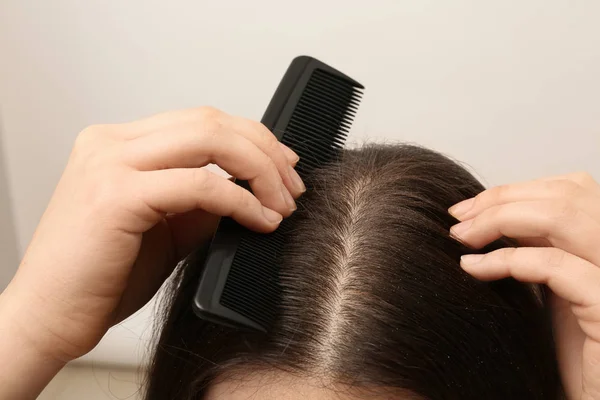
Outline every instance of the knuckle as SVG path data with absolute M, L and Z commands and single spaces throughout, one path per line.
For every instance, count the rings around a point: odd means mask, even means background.
M 566 254 L 565 252 L 559 249 L 555 248 L 547 248 L 546 255 L 544 260 L 546 265 L 552 269 L 556 269 L 560 268 L 563 264 Z
M 263 141 L 265 142 L 267 150 L 270 153 L 274 153 L 282 151 L 280 147 L 279 143 L 276 137 L 269 132 L 267 131 L 262 133 Z
M 277 169 L 272 159 L 265 155 L 265 156 L 261 157 L 260 161 L 258 161 L 257 165 L 259 173 L 259 174 L 264 175 L 274 174 L 277 173 Z
M 499 257 L 503 263 L 508 264 L 510 264 L 514 259 L 517 255 L 518 249 L 513 247 L 506 247 L 508 248 L 504 248 L 499 251 Z
M 212 107 L 200 107 L 197 112 L 198 118 L 198 123 L 203 133 L 211 135 L 216 135 L 221 131 L 222 123 L 221 116 L 222 112 L 217 109 Z
M 267 168 L 268 168 L 265 172 L 265 176 L 267 176 L 272 186 L 273 190 L 279 191 L 284 184 L 282 176 L 281 176 L 277 167 L 275 163 L 270 159 L 269 159 L 267 163 Z
M 573 203 L 567 200 L 560 200 L 555 203 L 554 207 L 554 211 L 551 217 L 556 227 L 560 227 L 567 223 L 576 217 L 579 211 L 574 205 Z
M 201 126 L 202 130 L 202 134 L 203 133 L 213 138 L 219 137 L 222 131 L 222 125 L 220 121 L 216 119 L 210 119 L 208 120 L 202 121 Z
M 496 186 L 489 189 L 485 190 L 474 197 L 474 209 L 480 209 L 488 207 L 491 204 L 495 204 L 501 201 L 501 200 L 506 194 L 507 187 L 505 184 L 500 186 Z
M 93 125 L 87 127 L 80 132 L 76 138 L 74 146 L 74 150 L 78 150 L 91 149 L 95 148 L 95 145 L 102 135 L 103 130 L 100 125 Z
M 575 198 L 580 194 L 581 190 L 580 186 L 574 182 L 567 180 L 560 180 L 558 181 L 554 181 L 549 183 L 551 187 L 557 191 L 562 197 L 569 198 Z
M 255 202 L 253 196 L 247 190 L 240 188 L 239 188 L 237 196 L 237 203 L 239 208 L 241 208 L 245 209 L 252 208 L 255 204 Z
M 491 222 L 501 220 L 503 219 L 506 211 L 506 208 L 502 206 L 495 206 L 488 209 L 473 220 L 473 225 L 478 224 L 482 224 L 486 225 Z
M 279 171 L 278 165 L 282 168 L 287 167 L 287 159 L 285 155 L 280 151 L 282 151 L 278 146 L 277 142 L 271 142 L 268 146 L 267 150 L 269 155 L 271 155 L 270 159 L 271 159 L 273 166 Z M 287 173 L 286 169 L 282 169 L 282 173 Z
M 97 125 L 92 125 L 88 126 L 81 131 L 79 135 L 81 137 L 87 138 L 88 137 L 96 137 L 102 133 L 104 129 L 103 125 L 99 125 L 95 124 Z
M 275 136 L 264 124 L 259 121 L 251 121 L 252 124 L 254 128 L 261 136 L 264 140 L 267 140 L 277 144 L 277 140 Z
M 197 114 L 199 118 L 205 121 L 215 120 L 219 119 L 221 115 L 221 111 L 218 109 L 214 107 L 208 106 L 202 106 L 197 109 Z
M 73 147 L 70 158 L 70 162 L 74 163 L 79 170 L 85 175 L 92 174 L 97 170 L 106 170 L 110 164 L 117 163 L 122 150 L 118 142 L 110 139 L 108 130 L 103 126 L 98 125 L 96 126 L 91 126 L 83 130 L 78 136 Z
M 203 192 L 208 191 L 211 189 L 210 185 L 210 181 L 209 177 L 208 172 L 201 168 L 190 169 L 191 180 L 193 187 L 199 192 Z
M 254 129 L 262 135 L 260 136 L 264 136 L 268 133 L 270 133 L 264 124 L 259 121 L 252 120 L 248 120 L 251 125 L 253 129 Z
M 486 198 L 492 197 L 494 193 L 490 193 L 493 189 L 488 190 L 490 191 L 484 191 L 476 195 L 473 199 L 473 209 L 478 209 L 483 206 L 486 202 Z
M 258 139 L 261 144 L 262 149 L 268 154 L 272 155 L 277 154 L 281 151 L 277 138 L 271 133 L 265 125 L 260 122 L 256 121 L 250 121 L 252 127 L 254 131 L 258 135 Z
M 220 115 L 221 111 L 214 107 L 210 106 L 202 106 L 200 107 L 196 108 L 197 114 L 200 118 L 207 119 L 216 118 Z
M 501 185 L 493 188 L 488 191 L 488 196 L 491 200 L 495 201 L 499 201 L 501 200 L 507 195 L 510 188 L 508 185 Z
M 588 183 L 595 182 L 594 178 L 586 171 L 579 171 L 574 174 L 574 176 L 576 181 L 581 183 L 584 184 Z

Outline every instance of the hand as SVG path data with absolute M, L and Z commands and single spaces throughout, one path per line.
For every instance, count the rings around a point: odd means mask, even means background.
M 15 330 L 49 358 L 68 361 L 85 354 L 97 344 L 109 327 L 133 313 L 152 297 L 179 260 L 202 241 L 210 237 L 220 216 L 230 216 L 246 227 L 261 232 L 274 231 L 284 216 L 289 216 L 295 208 L 294 199 L 305 190 L 301 180 L 292 167 L 298 159 L 294 152 L 282 145 L 262 124 L 231 116 L 210 107 L 161 114 L 144 120 L 125 124 L 92 126 L 79 135 L 67 166 L 14 279 L 2 296 L 4 307 L 13 310 L 13 321 L 19 328 Z M 227 179 L 200 168 L 214 162 L 233 176 L 250 182 L 254 195 Z
M 525 282 L 545 284 L 553 292 L 549 303 L 552 308 L 558 360 L 564 387 L 569 400 L 585 400 L 600 399 L 600 186 L 587 173 L 575 174 L 492 188 L 451 208 L 449 212 L 462 222 L 451 229 L 452 234 L 466 244 L 474 248 L 479 248 L 503 236 L 517 239 L 527 247 L 500 249 L 484 255 L 467 255 L 462 257 L 461 266 L 469 273 L 480 280 L 492 280 L 509 277 Z

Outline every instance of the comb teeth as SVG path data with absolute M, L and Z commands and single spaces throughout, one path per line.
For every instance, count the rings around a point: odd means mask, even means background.
M 357 83 L 348 81 L 338 76 L 321 69 L 316 69 L 311 76 L 283 134 L 281 141 L 295 151 L 301 157 L 295 169 L 303 179 L 307 178 L 314 170 L 336 160 L 345 142 L 362 96 L 362 91 Z M 244 230 L 220 299 L 222 305 L 246 317 L 267 329 L 276 318 L 280 296 L 279 269 L 281 253 L 293 224 L 293 216 L 282 222 L 277 231 L 266 235 Z

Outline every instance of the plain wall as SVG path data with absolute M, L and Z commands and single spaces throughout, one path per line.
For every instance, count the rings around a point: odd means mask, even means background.
M 63 168 L 76 134 L 88 124 L 126 121 L 165 110 L 210 104 L 237 115 L 259 119 L 288 63 L 298 54 L 309 54 L 335 66 L 365 84 L 367 91 L 351 137 L 352 145 L 366 140 L 415 142 L 440 150 L 470 164 L 489 185 L 584 169 L 600 179 L 600 2 L 593 0 L 514 0 L 492 1 L 470 0 L 341 0 L 289 2 L 278 0 L 167 1 L 163 0 L 1 0 L 0 5 L 0 102 L 4 118 L 4 151 L 19 253 L 26 247 Z M 138 364 L 145 352 L 152 315 L 152 306 L 111 332 L 87 360 L 127 364 Z
M 134 368 L 125 368 L 117 366 L 87 363 L 89 364 L 70 365 L 63 369 L 43 391 L 37 400 L 142 400 L 144 373 Z
M 13 222 L 12 205 L 10 198 L 9 187 L 4 157 L 3 144 L 2 121 L 0 112 L 0 292 L 4 289 L 5 285 L 10 281 L 17 267 L 18 261 L 18 257 L 17 244 L 15 234 L 15 227 Z

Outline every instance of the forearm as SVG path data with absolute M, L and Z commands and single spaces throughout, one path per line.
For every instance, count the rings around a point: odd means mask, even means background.
M 28 333 L 24 332 L 23 325 L 27 323 L 21 320 L 24 305 L 12 300 L 8 289 L 0 295 L 0 400 L 21 400 L 36 399 L 41 392 L 54 376 L 58 373 L 65 363 L 46 356 L 37 348 L 33 346 Z

